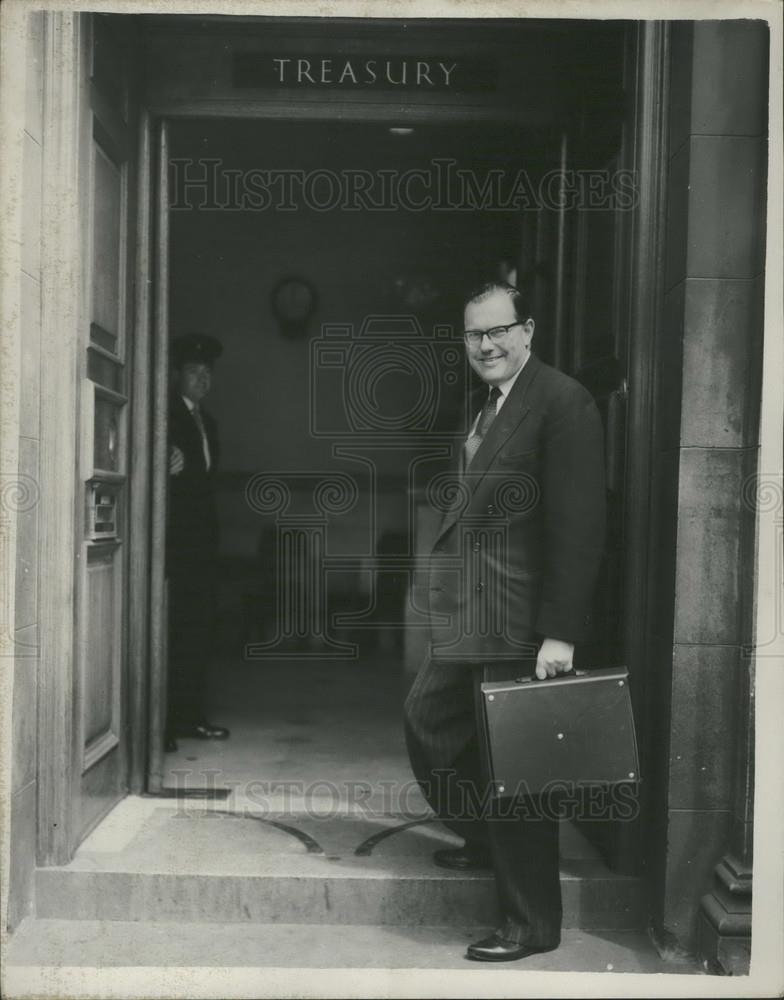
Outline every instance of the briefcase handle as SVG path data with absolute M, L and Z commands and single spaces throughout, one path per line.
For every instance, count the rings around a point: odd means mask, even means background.
M 514 682 L 520 684 L 535 681 L 540 684 L 544 681 L 567 677 L 580 677 L 588 675 L 589 671 L 581 669 L 575 669 L 562 673 L 558 673 L 553 677 L 548 677 L 540 680 L 534 675 L 528 675 L 515 678 Z

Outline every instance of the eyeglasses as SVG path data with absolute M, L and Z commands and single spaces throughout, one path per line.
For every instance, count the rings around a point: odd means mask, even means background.
M 466 343 L 472 346 L 478 346 L 484 337 L 488 336 L 493 343 L 497 343 L 505 338 L 511 328 L 524 324 L 520 321 L 516 321 L 506 325 L 499 325 L 484 331 L 474 330 L 465 330 L 463 335 Z

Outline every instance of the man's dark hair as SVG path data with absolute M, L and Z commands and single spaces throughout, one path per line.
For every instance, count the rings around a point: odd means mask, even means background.
M 499 291 L 510 297 L 516 317 L 520 322 L 525 322 L 532 317 L 530 305 L 525 295 L 516 287 L 500 281 L 489 281 L 474 289 L 464 300 L 464 308 L 471 303 L 480 301 Z

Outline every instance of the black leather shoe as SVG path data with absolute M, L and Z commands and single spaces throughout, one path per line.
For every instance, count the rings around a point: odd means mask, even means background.
M 178 751 L 178 744 L 175 738 L 171 737 L 166 737 L 164 740 L 164 753 L 174 753 Z
M 229 737 L 230 733 L 227 728 L 217 726 L 204 722 L 183 730 L 178 731 L 177 735 L 182 738 L 211 739 L 225 739 Z
M 475 961 L 496 962 L 513 961 L 525 958 L 531 955 L 555 950 L 557 945 L 538 947 L 506 941 L 494 933 L 488 937 L 468 946 L 466 954 L 467 958 Z
M 488 870 L 492 868 L 492 861 L 489 851 L 485 848 L 474 844 L 466 843 L 465 847 L 450 849 L 442 849 L 434 852 L 433 859 L 438 866 L 453 870 L 461 871 Z

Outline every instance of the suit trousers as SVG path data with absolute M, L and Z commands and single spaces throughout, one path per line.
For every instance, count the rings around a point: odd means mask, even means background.
M 168 612 L 169 624 L 167 733 L 173 736 L 205 721 L 205 696 L 206 678 L 214 640 L 215 593 L 214 576 L 211 566 L 195 562 L 170 571 L 168 582 Z
M 406 702 L 406 739 L 413 772 L 433 811 L 450 830 L 470 841 L 490 849 L 502 921 L 500 932 L 504 940 L 533 947 L 555 947 L 560 941 L 562 905 L 559 870 L 558 819 L 550 813 L 538 797 L 491 799 L 488 753 L 481 716 L 481 682 L 508 679 L 521 675 L 520 665 L 505 664 L 482 666 L 460 663 L 445 663 L 432 660 L 425 664 L 417 677 Z

